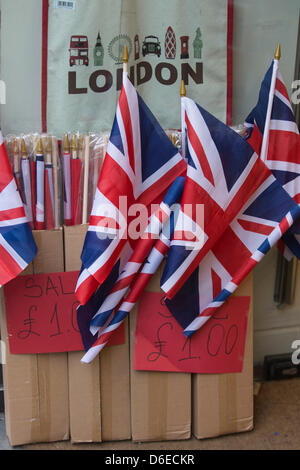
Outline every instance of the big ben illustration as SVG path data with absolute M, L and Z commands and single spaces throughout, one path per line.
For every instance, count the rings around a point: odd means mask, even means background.
M 98 33 L 96 44 L 94 48 L 94 65 L 97 66 L 103 66 L 104 50 L 101 40 L 100 33 Z

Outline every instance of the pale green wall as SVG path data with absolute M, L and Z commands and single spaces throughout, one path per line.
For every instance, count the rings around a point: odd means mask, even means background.
M 1 121 L 4 134 L 17 132 L 21 130 L 25 132 L 30 131 L 40 131 L 41 125 L 41 106 L 40 102 L 41 88 L 40 82 L 41 62 L 41 48 L 42 26 L 41 21 L 42 13 L 42 0 L 1 0 L 1 26 L 0 43 L 1 59 L 0 78 L 6 82 L 6 105 L 0 105 Z
M 300 0 L 234 0 L 234 30 L 233 53 L 233 119 L 235 124 L 242 122 L 245 116 L 256 103 L 257 95 L 262 78 L 273 57 L 278 42 L 281 42 L 282 56 L 280 63 L 280 69 L 289 92 L 291 88 L 291 83 L 294 78 L 294 68 L 296 53 L 296 46 L 300 6 Z

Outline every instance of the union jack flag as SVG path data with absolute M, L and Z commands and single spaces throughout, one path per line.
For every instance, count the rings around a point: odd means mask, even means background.
M 2 286 L 14 278 L 27 267 L 34 257 L 37 251 L 32 232 L 26 217 L 24 208 L 10 165 L 1 130 L 0 131 L 0 286 Z
M 87 351 L 101 334 L 104 328 L 112 318 L 114 311 L 119 305 L 123 298 L 127 293 L 135 279 L 141 276 L 140 270 L 160 235 L 170 216 L 172 206 L 180 201 L 185 183 L 185 177 L 177 177 L 167 192 L 162 202 L 150 217 L 149 223 L 142 236 L 138 240 L 133 250 L 130 250 L 130 244 L 128 243 L 123 250 L 119 261 L 115 266 L 112 272 L 106 280 L 98 289 L 85 305 L 79 306 L 77 310 L 77 318 L 84 346 Z
M 183 98 L 182 103 L 185 110 L 185 120 L 187 139 L 187 154 L 188 160 L 187 179 L 182 198 L 180 211 L 160 287 L 165 291 L 168 298 L 172 298 L 189 277 L 206 255 L 223 235 L 225 231 L 253 194 L 270 176 L 270 172 L 248 143 L 236 133 L 188 98 Z
M 272 63 L 265 76 L 262 83 L 257 104 L 245 121 L 245 125 L 248 129 L 248 142 L 256 152 L 264 161 L 275 177 L 297 204 L 300 204 L 300 139 L 298 129 L 286 87 L 278 67 L 278 60 L 275 59 Z M 285 257 L 291 258 L 290 250 L 300 259 L 300 223 L 296 222 L 283 238 L 289 249 L 285 248 L 284 253 Z
M 87 233 L 81 257 L 82 263 L 82 270 L 77 283 L 76 294 L 81 304 L 85 304 L 99 285 L 105 280 L 117 261 L 128 238 L 127 229 L 127 209 L 135 203 L 140 203 L 148 206 L 167 190 L 174 179 L 185 171 L 186 165 L 184 161 L 144 102 L 139 96 L 125 72 L 123 78 L 123 84 L 108 146 L 97 188 Z
M 237 288 L 241 282 L 300 215 L 300 209 L 281 186 L 271 174 L 251 197 L 242 210 L 223 234 L 221 239 L 211 249 L 179 291 L 171 300 L 166 299 L 166 305 L 184 329 L 184 333 L 188 338 L 205 323 Z

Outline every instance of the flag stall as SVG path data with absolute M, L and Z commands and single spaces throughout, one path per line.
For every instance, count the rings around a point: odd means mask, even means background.
M 84 363 L 91 363 L 110 341 L 139 301 L 150 280 L 156 275 L 162 261 L 166 258 L 161 281 L 164 305 L 179 324 L 188 343 L 207 322 L 218 313 L 245 278 L 272 247 L 280 241 L 286 256 L 298 253 L 300 209 L 299 205 L 299 134 L 278 66 L 280 50 L 276 51 L 275 58 L 263 82 L 257 106 L 246 120 L 246 127 L 232 130 L 187 96 L 184 81 L 180 85 L 182 130 L 163 130 L 128 78 L 128 53 L 125 45 L 123 57 L 123 82 L 111 133 L 92 133 L 66 132 L 62 139 L 49 135 L 11 136 L 7 141 L 15 184 L 24 203 L 15 208 L 23 211 L 22 222 L 39 231 L 49 231 L 65 226 L 69 230 L 75 226 L 88 225 L 81 255 L 82 263 L 76 286 L 76 294 L 79 305 L 76 316 L 86 354 L 80 359 Z M 129 209 L 137 204 L 146 207 L 146 222 L 135 238 L 130 231 L 135 216 Z M 24 258 L 9 276 L 15 277 L 30 261 Z M 282 279 L 278 278 L 278 299 L 282 294 Z M 162 347 L 163 342 L 159 338 L 153 347 Z M 30 244 L 31 258 L 35 252 Z

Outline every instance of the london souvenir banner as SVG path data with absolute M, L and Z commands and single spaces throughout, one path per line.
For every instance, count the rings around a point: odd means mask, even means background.
M 111 128 L 122 79 L 122 52 L 125 43 L 129 52 L 129 77 L 164 128 L 180 128 L 180 105 L 179 92 L 181 80 L 186 82 L 189 97 L 195 100 L 220 119 L 230 125 L 231 115 L 232 56 L 232 32 L 233 0 L 146 0 L 43 0 L 43 61 L 42 84 L 42 118 L 43 130 L 59 135 L 67 128 L 82 131 L 105 131 Z

